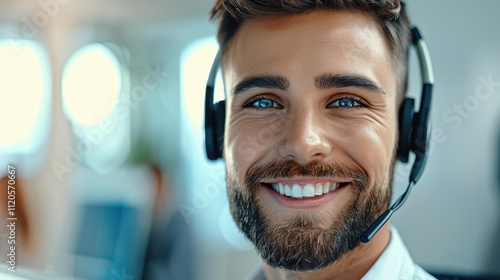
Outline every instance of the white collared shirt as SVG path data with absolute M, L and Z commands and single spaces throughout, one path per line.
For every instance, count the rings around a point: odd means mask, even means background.
M 361 279 L 362 280 L 377 280 L 381 279 L 392 280 L 434 280 L 436 279 L 421 268 L 421 267 L 414 263 L 396 228 L 391 225 L 391 239 L 387 247 L 375 263 Z
M 376 262 L 360 280 L 378 280 L 382 279 L 387 280 L 437 280 L 425 271 L 419 266 L 414 263 L 396 228 L 391 225 L 391 239 L 388 245 Z M 246 280 L 266 280 L 263 271 L 262 266 L 259 266 Z

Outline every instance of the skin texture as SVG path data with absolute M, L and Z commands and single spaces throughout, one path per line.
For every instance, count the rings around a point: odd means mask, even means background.
M 224 77 L 226 92 L 226 118 L 224 142 L 224 159 L 226 163 L 228 193 L 231 204 L 231 212 L 240 228 L 246 227 L 240 205 L 234 197 L 238 195 L 247 200 L 265 216 L 266 225 L 271 228 L 280 227 L 300 232 L 300 223 L 314 226 L 314 232 L 334 228 L 345 220 L 343 216 L 358 200 L 361 206 L 366 204 L 370 196 L 385 201 L 383 205 L 374 205 L 378 215 L 387 208 L 387 195 L 390 191 L 397 133 L 396 100 L 396 77 L 391 64 L 390 54 L 383 33 L 373 17 L 364 13 L 345 11 L 316 11 L 306 14 L 263 19 L 251 19 L 244 22 L 230 43 L 223 60 Z M 350 184 L 331 194 L 326 202 L 310 203 L 301 208 L 301 201 L 281 203 L 266 186 L 258 184 L 252 186 L 248 184 L 250 170 L 277 162 L 293 162 L 299 166 L 318 163 L 332 164 L 332 169 L 343 167 L 365 174 L 368 179 L 368 186 L 360 191 L 354 184 Z M 387 223 L 367 245 L 361 243 L 334 262 L 318 270 L 300 271 L 278 269 L 263 263 L 267 279 L 359 279 L 367 272 L 390 241 L 390 230 Z M 309 175 L 295 175 L 291 178 L 269 176 L 261 180 L 263 184 L 287 181 L 314 182 L 352 182 L 348 175 L 334 172 L 329 176 L 317 178 Z M 371 87 L 356 86 L 318 87 L 318 77 L 332 77 L 336 75 L 361 77 L 375 85 Z M 238 85 L 251 78 L 264 76 L 280 77 L 287 84 L 281 90 L 267 85 L 240 88 L 237 94 Z M 263 105 L 272 108 L 256 108 Z

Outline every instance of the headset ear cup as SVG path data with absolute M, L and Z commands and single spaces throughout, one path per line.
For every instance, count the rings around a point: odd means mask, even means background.
M 225 100 L 221 100 L 215 104 L 215 130 L 214 128 L 215 136 L 214 143 L 216 144 L 214 148 L 216 151 L 217 158 L 222 158 L 223 146 L 224 139 L 225 121 Z
M 215 160 L 218 158 L 216 146 L 216 126 L 215 122 L 216 118 L 215 108 L 213 104 L 210 104 L 210 106 L 206 106 L 205 111 L 205 142 L 206 154 L 209 160 Z
M 409 153 L 411 148 L 412 138 L 412 129 L 414 114 L 414 99 L 410 98 L 406 98 L 401 105 L 399 112 L 399 137 L 398 144 L 397 159 L 402 162 L 407 163 L 409 159 Z

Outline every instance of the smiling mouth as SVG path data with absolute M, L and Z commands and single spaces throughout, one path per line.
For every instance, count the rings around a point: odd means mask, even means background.
M 301 199 L 308 198 L 319 197 L 334 191 L 347 185 L 348 182 L 337 183 L 329 182 L 323 183 L 308 184 L 288 183 L 263 183 L 264 185 L 273 190 L 279 194 L 285 196 L 295 199 Z

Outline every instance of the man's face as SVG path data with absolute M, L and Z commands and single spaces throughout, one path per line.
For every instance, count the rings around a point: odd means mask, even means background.
M 254 244 L 264 260 L 271 266 L 291 270 L 312 270 L 324 267 L 339 259 L 358 244 L 360 236 L 382 211 L 388 208 L 397 134 L 396 103 L 396 79 L 391 64 L 391 57 L 383 33 L 372 16 L 351 12 L 313 12 L 308 14 L 266 19 L 253 19 L 245 21 L 231 41 L 223 62 L 227 105 L 224 144 L 224 156 L 227 172 L 226 180 L 232 215 L 239 227 Z

